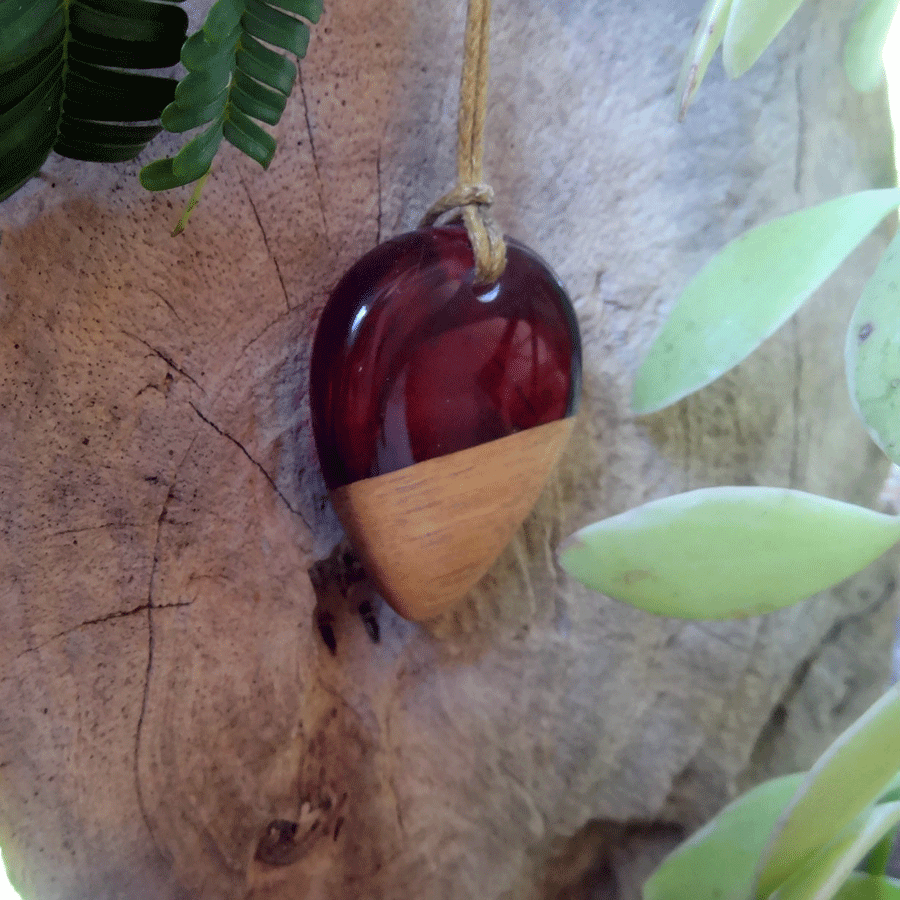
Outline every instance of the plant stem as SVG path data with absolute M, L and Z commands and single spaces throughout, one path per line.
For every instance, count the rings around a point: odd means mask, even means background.
M 179 220 L 172 232 L 172 237 L 178 236 L 185 230 L 188 220 L 195 207 L 198 205 L 203 188 L 211 172 L 211 167 L 198 180 L 195 188 L 190 199 Z

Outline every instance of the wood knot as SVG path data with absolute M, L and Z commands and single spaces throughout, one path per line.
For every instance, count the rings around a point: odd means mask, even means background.
M 322 797 L 314 804 L 307 800 L 300 807 L 298 819 L 274 819 L 267 826 L 257 846 L 255 857 L 259 862 L 272 866 L 281 867 L 292 865 L 308 853 L 314 843 L 324 837 L 331 836 L 335 841 L 346 819 L 340 813 L 347 799 L 346 793 L 337 803 L 330 797 Z
M 259 842 L 255 856 L 259 861 L 271 866 L 286 866 L 296 861 L 299 856 L 298 852 L 297 834 L 299 827 L 297 822 L 280 819 L 276 819 L 269 823 L 263 836 Z

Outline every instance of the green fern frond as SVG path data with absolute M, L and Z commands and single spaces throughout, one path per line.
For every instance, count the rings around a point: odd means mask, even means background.
M 133 159 L 161 128 L 158 117 L 174 96 L 176 80 L 130 71 L 175 65 L 187 33 L 188 16 L 169 0 L 3 0 L 0 4 L 0 200 L 5 199 L 36 174 L 51 151 L 77 159 L 106 162 Z
M 162 124 L 167 130 L 178 133 L 205 127 L 173 157 L 159 160 L 141 170 L 141 183 L 150 190 L 163 190 L 192 182 L 207 173 L 223 138 L 267 169 L 274 155 L 277 141 L 257 123 L 278 124 L 298 73 L 292 60 L 270 48 L 279 47 L 300 59 L 305 55 L 309 39 L 309 27 L 299 17 L 316 23 L 322 11 L 322 0 L 217 0 L 201 29 L 186 41 L 180 57 L 188 73 L 177 87 L 173 101 L 162 113 Z

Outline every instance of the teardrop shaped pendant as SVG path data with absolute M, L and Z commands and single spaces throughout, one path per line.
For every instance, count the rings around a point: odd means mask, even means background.
M 574 311 L 565 290 L 550 269 L 533 251 L 510 239 L 505 271 L 493 285 L 476 285 L 473 248 L 463 227 L 426 227 L 387 241 L 366 254 L 341 279 L 323 310 L 313 345 L 310 380 L 312 422 L 318 455 L 336 512 L 371 579 L 398 614 L 413 620 L 431 619 L 462 598 L 490 567 L 535 503 L 571 432 L 581 387 L 581 342 Z

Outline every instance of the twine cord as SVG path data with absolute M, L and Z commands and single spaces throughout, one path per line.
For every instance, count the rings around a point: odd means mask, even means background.
M 501 230 L 490 213 L 495 193 L 483 180 L 484 131 L 486 114 L 489 61 L 489 40 L 491 0 L 468 0 L 464 58 L 460 89 L 457 154 L 457 185 L 433 205 L 422 219 L 422 226 L 430 226 L 446 216 L 450 220 L 462 218 L 472 246 L 475 260 L 475 284 L 490 284 L 496 282 L 503 272 L 506 264 L 506 247 Z

